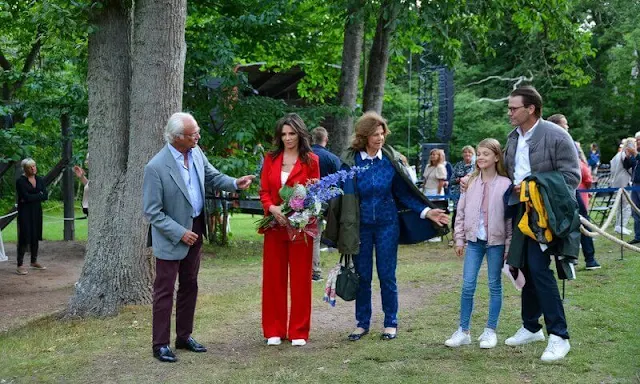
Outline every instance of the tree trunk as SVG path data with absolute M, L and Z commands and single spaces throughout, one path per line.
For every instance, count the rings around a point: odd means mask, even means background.
M 339 86 L 339 101 L 341 106 L 348 110 L 348 113 L 336 117 L 330 138 L 330 147 L 336 154 L 340 155 L 350 144 L 350 139 L 353 129 L 353 113 L 355 109 L 358 91 L 358 81 L 361 58 L 361 45 L 363 40 L 364 30 L 364 18 L 362 14 L 363 1 L 356 1 L 348 11 L 347 20 L 345 24 L 345 30 L 342 59 L 341 74 Z
M 151 303 L 154 259 L 146 245 L 148 226 L 143 220 L 141 195 L 144 164 L 162 147 L 163 127 L 171 114 L 181 109 L 184 64 L 186 49 L 184 34 L 186 18 L 186 0 L 139 0 L 135 2 L 133 13 L 119 5 L 120 1 L 114 0 L 105 6 L 103 13 L 96 18 L 97 32 L 89 39 L 89 150 L 91 154 L 91 166 L 89 238 L 84 267 L 69 308 L 69 316 L 104 316 L 116 314 L 122 305 Z
M 396 27 L 396 23 L 401 7 L 400 3 L 396 0 L 384 0 L 381 6 L 375 34 L 369 57 L 369 62 L 363 99 L 363 111 L 373 111 L 381 113 L 383 104 L 384 88 L 386 80 L 386 75 L 390 54 L 390 43 Z
M 119 1 L 113 0 L 104 4 L 104 9 L 92 20 L 97 30 L 88 37 L 88 130 L 91 174 L 88 226 L 89 230 L 85 262 L 69 307 L 69 316 L 100 316 L 115 315 L 121 304 L 148 301 L 148 289 L 139 287 L 138 282 L 142 277 L 142 284 L 147 285 L 147 274 L 130 268 L 133 257 L 122 252 L 122 246 L 128 242 L 127 236 L 139 230 L 128 223 L 124 223 L 119 219 L 124 209 L 124 188 L 128 154 L 131 35 L 131 10 L 121 5 Z

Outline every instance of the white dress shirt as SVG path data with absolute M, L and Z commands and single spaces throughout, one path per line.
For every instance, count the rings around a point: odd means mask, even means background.
M 198 176 L 194 163 L 191 149 L 187 152 L 188 160 L 188 167 L 185 167 L 183 154 L 179 152 L 176 148 L 169 144 L 169 148 L 177 164 L 186 187 L 189 193 L 190 202 L 193 208 L 192 218 L 195 218 L 199 216 L 203 210 L 204 202 L 201 189 L 200 188 Z
M 527 141 L 530 139 L 539 123 L 541 119 L 538 119 L 531 129 L 523 134 L 522 130 L 519 126 L 516 131 L 519 134 L 515 156 L 514 173 L 514 183 L 515 185 L 519 184 L 527 177 L 531 175 L 531 166 L 529 156 L 529 145 Z

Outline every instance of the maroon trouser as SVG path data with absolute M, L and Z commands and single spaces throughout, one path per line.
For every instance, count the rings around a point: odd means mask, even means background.
M 198 240 L 190 247 L 186 257 L 176 261 L 156 259 L 156 277 L 154 282 L 153 303 L 153 327 L 152 334 L 154 350 L 170 344 L 171 318 L 176 277 L 179 283 L 176 301 L 176 334 L 178 340 L 185 341 L 190 337 L 193 330 L 194 315 L 198 290 L 197 278 L 200 262 L 200 253 L 203 241 L 204 225 L 204 213 L 194 219 L 192 231 L 199 235 Z

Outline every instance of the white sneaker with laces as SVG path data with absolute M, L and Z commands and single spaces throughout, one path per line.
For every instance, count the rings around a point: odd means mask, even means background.
M 302 346 L 306 345 L 306 340 L 302 339 L 293 339 L 291 342 L 292 346 Z
M 497 336 L 496 331 L 490 328 L 485 328 L 483 332 L 478 339 L 479 342 L 480 340 L 480 348 L 485 349 L 489 349 L 494 348 L 497 344 Z
M 450 338 L 445 341 L 445 345 L 452 348 L 459 347 L 462 345 L 467 345 L 471 343 L 470 335 L 467 333 L 463 332 L 461 328 L 460 328 L 455 332 L 454 332 Z
M 530 332 L 530 331 L 523 327 L 521 327 L 516 333 L 515 335 L 505 340 L 505 344 L 511 346 L 518 346 L 527 344 L 532 342 L 541 341 L 545 340 L 544 332 L 543 334 L 542 329 L 535 333 Z
M 267 341 L 267 345 L 272 346 L 276 346 L 281 344 L 281 338 L 279 337 L 269 337 Z
M 545 362 L 552 362 L 563 359 L 566 356 L 570 349 L 569 341 L 558 336 L 553 334 L 549 336 L 549 341 L 547 346 L 544 352 L 541 357 L 541 360 Z

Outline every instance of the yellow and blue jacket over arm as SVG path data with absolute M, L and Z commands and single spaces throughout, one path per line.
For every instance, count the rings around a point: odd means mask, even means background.
M 552 255 L 556 256 L 559 278 L 574 278 L 573 270 L 568 264 L 576 264 L 578 259 L 580 242 L 580 224 L 577 201 L 566 184 L 562 174 L 557 171 L 534 173 L 521 183 L 521 199 L 524 204 L 520 204 L 520 210 L 515 220 L 518 224 L 514 229 L 507 264 L 522 269 L 524 261 L 522 243 L 527 235 L 540 243 L 549 245 L 544 255 Z

